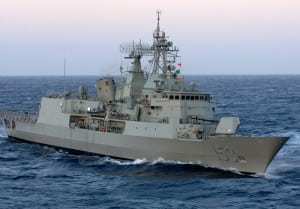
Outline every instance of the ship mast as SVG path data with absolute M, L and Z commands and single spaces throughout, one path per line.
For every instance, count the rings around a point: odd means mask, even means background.
M 160 30 L 160 19 L 161 11 L 159 10 L 155 13 L 157 13 L 157 26 L 153 33 L 153 46 L 152 44 L 153 51 L 152 70 L 152 74 L 160 74 L 160 70 L 164 75 L 169 69 L 175 69 L 170 66 L 174 63 L 177 56 L 178 49 L 175 47 L 173 47 L 173 43 L 167 40 L 168 37 L 166 37 L 165 32 Z
M 64 56 L 64 92 L 63 92 L 65 95 L 66 91 L 66 59 Z

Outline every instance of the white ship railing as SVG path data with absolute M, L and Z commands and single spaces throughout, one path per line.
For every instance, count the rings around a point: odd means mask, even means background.
M 1 111 L 1 118 L 6 119 L 10 121 L 18 121 L 28 123 L 36 123 L 38 116 L 38 114 L 34 115 L 30 115 L 28 112 L 10 111 Z

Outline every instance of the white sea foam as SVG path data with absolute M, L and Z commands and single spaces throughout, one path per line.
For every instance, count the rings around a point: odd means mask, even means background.
M 289 136 L 290 138 L 287 143 L 287 144 L 292 145 L 300 145 L 300 133 L 298 132 L 288 132 L 286 136 Z
M 288 133 L 281 134 L 281 135 L 289 137 L 289 139 L 287 142 L 275 157 L 271 164 L 270 165 L 267 172 L 266 177 L 267 178 L 277 179 L 282 177 L 281 175 L 282 173 L 291 172 L 295 169 L 300 169 L 300 165 L 298 164 L 299 160 L 300 148 L 300 133 L 296 132 L 286 132 Z
M 286 143 L 280 151 L 279 150 L 278 156 L 283 156 L 290 155 L 290 154 L 300 150 L 300 133 L 296 132 L 288 132 L 280 135 L 284 136 L 289 137 L 288 141 Z
M 133 161 L 129 160 L 122 160 L 114 159 L 109 157 L 105 157 L 101 159 L 101 162 L 106 163 L 110 163 L 118 165 L 127 165 L 125 166 L 132 165 L 139 165 L 147 163 L 147 160 L 145 158 L 141 159 L 137 159 Z
M 135 161 L 125 160 L 119 160 L 108 157 L 102 157 L 98 163 L 99 164 L 112 163 L 112 164 L 128 166 L 133 165 L 151 165 L 151 166 L 160 164 L 167 165 L 196 165 L 206 168 L 218 169 L 220 170 L 232 172 L 238 174 L 243 175 L 242 173 L 237 170 L 238 169 L 232 168 L 222 169 L 211 166 L 207 166 L 207 165 L 201 163 L 200 161 L 196 162 L 185 162 L 169 160 L 165 160 L 164 158 L 158 158 L 154 160 L 150 161 L 146 160 L 145 158 L 139 159 L 133 160 Z
M 266 92 L 274 92 L 277 91 L 271 88 L 269 89 L 267 89 Z
M 165 165 L 193 165 L 200 166 L 205 168 L 209 168 L 221 170 L 228 172 L 231 172 L 240 175 L 245 175 L 242 173 L 234 168 L 217 168 L 212 166 L 208 166 L 199 162 L 185 162 L 169 160 L 165 160 L 164 158 L 158 158 L 154 160 L 150 161 L 148 161 L 144 158 L 140 159 L 137 159 L 133 161 L 128 160 L 122 161 L 124 160 L 119 160 L 108 157 L 103 157 L 98 164 L 112 163 L 112 164 L 128 166 L 133 165 L 151 165 L 151 166 L 160 164 Z M 256 177 L 262 176 L 258 174 Z
M 191 164 L 189 163 L 184 163 L 179 161 L 167 160 L 163 159 L 165 158 L 158 158 L 148 163 L 151 165 L 160 164 Z
M 269 171 L 271 172 L 268 172 L 264 174 L 264 178 L 269 179 L 280 179 L 283 178 L 279 175 L 277 175 L 279 174 L 273 171 Z
M 105 157 L 100 160 L 105 163 L 110 163 L 120 165 L 127 165 L 125 166 L 132 165 L 141 165 L 145 164 L 149 165 L 164 164 L 170 164 L 174 165 L 179 164 L 177 165 L 190 164 L 201 164 L 199 163 L 186 163 L 178 161 L 166 160 L 163 158 L 158 158 L 154 160 L 150 161 L 145 158 L 143 158 L 132 160 L 120 160 L 109 157 Z
M 176 165 L 192 164 L 204 166 L 199 162 L 193 163 L 180 162 L 180 161 L 165 160 L 164 158 L 158 158 L 154 160 L 150 161 L 145 158 L 138 159 L 132 160 L 120 160 L 109 157 L 104 157 L 100 159 L 100 163 L 110 163 L 118 165 L 127 165 L 125 166 L 132 165 L 144 165 L 142 164 L 150 165 L 163 164 Z
M 0 126 L 0 138 L 7 138 L 8 137 L 3 126 L 1 124 Z

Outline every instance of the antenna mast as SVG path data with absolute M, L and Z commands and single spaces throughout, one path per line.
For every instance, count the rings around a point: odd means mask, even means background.
M 64 56 L 64 93 L 66 93 L 66 60 Z
M 167 73 L 167 72 L 175 69 L 174 66 L 171 66 L 175 63 L 175 59 L 179 56 L 177 56 L 178 48 L 175 47 L 171 41 L 168 41 L 168 36 L 166 36 L 165 32 L 160 29 L 160 20 L 161 12 L 162 11 L 158 10 L 156 11 L 157 17 L 157 24 L 156 28 L 153 33 L 152 56 L 153 54 L 152 65 L 152 73 L 157 74 L 161 71 L 163 74 Z
M 156 11 L 157 15 L 157 30 L 159 33 L 160 30 L 159 20 L 160 21 L 161 10 L 158 10 Z

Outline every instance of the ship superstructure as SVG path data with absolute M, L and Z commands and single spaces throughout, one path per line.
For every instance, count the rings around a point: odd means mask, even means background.
M 229 169 L 236 169 L 243 172 L 256 173 L 264 173 L 272 159 L 287 140 L 283 137 L 248 137 L 234 136 L 240 124 L 239 117 L 225 117 L 218 120 L 214 117 L 216 105 L 209 94 L 198 90 L 194 84 L 186 85 L 176 66 L 179 51 L 167 37 L 164 31 L 160 30 L 160 12 L 157 12 L 157 25 L 153 33 L 153 44 L 149 46 L 140 42 L 122 46 L 121 51 L 127 53 L 126 58 L 131 60 L 131 67 L 126 71 L 126 75 L 118 85 L 112 77 L 103 77 L 96 81 L 97 96 L 89 96 L 87 87 L 80 85 L 77 97 L 70 94 L 57 95 L 53 94 L 42 98 L 40 110 L 37 115 L 33 116 L 25 113 L 4 111 L 2 115 L 6 130 L 9 136 L 29 141 L 65 148 L 121 158 L 131 159 L 144 158 L 148 160 L 154 160 L 160 158 L 183 162 L 196 162 L 208 166 Z M 141 59 L 150 58 L 150 72 L 143 69 Z

